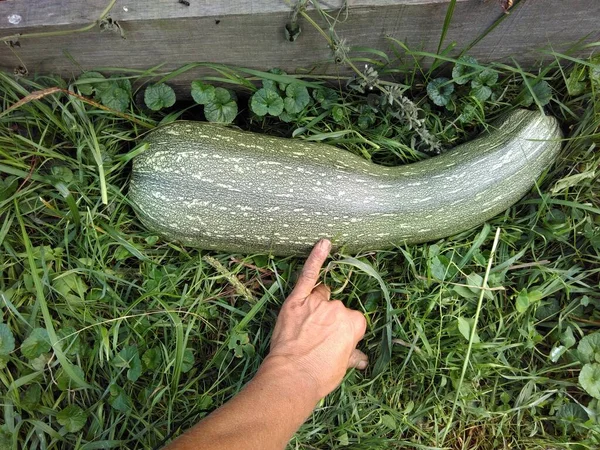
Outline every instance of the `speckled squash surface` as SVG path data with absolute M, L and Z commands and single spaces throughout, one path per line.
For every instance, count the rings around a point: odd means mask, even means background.
M 443 154 L 424 161 L 397 167 L 383 167 L 330 145 L 268 136 L 205 123 L 180 121 L 155 129 L 144 138 L 149 149 L 134 158 L 129 197 L 141 221 L 152 231 L 188 246 L 242 253 L 265 252 L 280 255 L 305 254 L 322 237 L 331 239 L 335 246 L 349 253 L 386 248 L 405 243 L 419 243 L 452 235 L 478 225 L 507 209 L 529 191 L 541 173 L 552 163 L 559 151 L 561 134 L 557 121 L 536 111 L 516 110 L 500 121 L 491 125 L 488 132 Z

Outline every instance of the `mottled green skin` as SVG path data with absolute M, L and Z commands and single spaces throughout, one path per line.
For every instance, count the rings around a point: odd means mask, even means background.
M 231 252 L 269 252 L 277 255 L 304 254 L 322 237 L 331 238 L 336 247 L 350 253 L 428 241 L 451 235 L 478 225 L 510 207 L 530 189 L 541 172 L 552 163 L 560 149 L 561 132 L 555 119 L 534 111 L 518 110 L 490 127 L 492 131 L 439 156 L 413 164 L 391 168 L 376 165 L 336 147 L 294 139 L 277 138 L 198 122 L 176 122 L 154 130 L 143 140 L 149 144 L 149 149 L 134 159 L 129 197 L 143 223 L 151 230 L 185 245 Z

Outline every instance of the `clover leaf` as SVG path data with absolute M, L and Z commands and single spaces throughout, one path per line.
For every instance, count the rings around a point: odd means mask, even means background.
M 468 56 L 464 56 L 459 58 L 453 69 L 452 74 L 453 81 L 460 85 L 466 84 L 467 82 L 475 77 L 479 71 L 478 69 L 470 66 L 471 65 L 475 65 L 479 64 L 475 58 Z M 467 65 L 464 63 L 471 64 Z
M 287 86 L 285 90 L 286 94 L 284 101 L 285 110 L 291 114 L 295 114 L 299 113 L 309 104 L 310 100 L 310 96 L 306 87 L 296 83 L 292 83 Z
M 191 94 L 195 102 L 202 105 L 205 105 L 215 100 L 215 87 L 211 85 L 206 84 L 199 80 L 197 80 L 192 82 L 191 87 Z
M 284 101 L 278 93 L 270 89 L 262 88 L 254 93 L 251 99 L 251 108 L 253 112 L 259 116 L 264 116 L 267 114 L 274 116 L 278 116 L 283 112 L 284 106 Z
M 163 108 L 167 108 L 173 106 L 176 100 L 176 96 L 174 90 L 169 86 L 164 83 L 160 83 L 151 85 L 146 88 L 144 96 L 144 101 L 147 107 L 153 111 L 157 111 Z
M 440 106 L 444 106 L 448 104 L 450 100 L 451 95 L 454 91 L 454 84 L 448 79 L 444 77 L 440 77 L 433 80 L 428 83 L 427 88 L 427 93 L 429 97 L 436 105 Z
M 217 87 L 214 92 L 215 96 L 213 100 L 205 105 L 205 109 L 204 110 L 207 120 L 211 122 L 224 123 L 232 123 L 236 116 L 238 111 L 237 103 L 229 91 L 221 87 Z

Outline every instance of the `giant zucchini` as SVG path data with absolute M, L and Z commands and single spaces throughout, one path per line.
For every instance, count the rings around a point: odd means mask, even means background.
M 269 252 L 279 255 L 305 253 L 322 237 L 330 238 L 336 247 L 352 253 L 367 249 L 380 249 L 404 243 L 419 243 L 451 235 L 478 225 L 508 208 L 527 192 L 544 169 L 549 166 L 559 151 L 561 134 L 557 121 L 536 111 L 517 110 L 491 126 L 490 131 L 441 155 L 416 163 L 398 167 L 384 167 L 332 146 L 295 139 L 277 138 L 204 123 L 180 121 L 155 129 L 144 138 L 149 149 L 134 158 L 129 196 L 142 222 L 151 230 L 185 245 L 231 252 Z

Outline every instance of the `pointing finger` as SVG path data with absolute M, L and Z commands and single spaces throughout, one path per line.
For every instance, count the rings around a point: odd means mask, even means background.
M 328 256 L 331 248 L 331 242 L 325 239 L 323 239 L 317 243 L 306 260 L 300 276 L 290 296 L 296 298 L 304 298 L 311 294 L 311 293 L 318 281 L 320 270 Z

